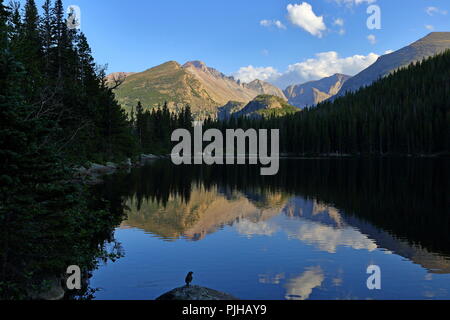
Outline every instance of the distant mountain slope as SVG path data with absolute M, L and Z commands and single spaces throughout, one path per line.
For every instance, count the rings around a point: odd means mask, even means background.
M 114 85 L 114 80 L 124 80 L 131 75 L 135 74 L 132 72 L 115 72 L 106 76 L 106 80 L 109 85 Z
M 277 87 L 269 83 L 257 79 L 253 81 L 243 85 L 246 87 L 261 94 L 264 94 L 277 96 L 286 100 L 287 101 L 288 100 L 283 91 Z
M 283 99 L 279 97 L 271 95 L 260 95 L 250 102 L 241 110 L 232 114 L 232 117 L 254 117 L 259 118 L 263 116 L 282 116 L 300 111 L 300 109 L 289 104 Z
M 217 104 L 203 85 L 201 81 L 187 71 L 178 63 L 174 61 L 170 61 L 163 64 L 140 73 L 137 73 L 127 77 L 123 84 L 115 91 L 116 97 L 120 104 L 127 110 L 129 110 L 136 105 L 139 100 L 145 106 L 156 106 L 168 101 L 170 108 L 180 104 L 190 104 L 194 113 L 205 112 L 213 112 Z
M 202 85 L 209 94 L 210 96 L 217 104 L 222 105 L 231 100 L 246 102 L 254 98 L 258 93 L 242 85 L 235 81 L 233 77 L 228 77 L 215 69 L 208 67 L 201 61 L 192 61 L 183 65 L 183 69 L 189 73 L 202 83 Z
M 161 105 L 166 101 L 171 109 L 175 109 L 179 106 L 190 105 L 193 113 L 197 118 L 203 118 L 212 115 L 217 115 L 218 107 L 232 101 L 247 103 L 261 93 L 270 92 L 284 98 L 283 92 L 270 84 L 260 81 L 255 81 L 250 84 L 242 84 L 233 78 L 229 77 L 199 61 L 188 62 L 182 66 L 173 60 L 140 73 L 131 74 L 127 76 L 123 84 L 114 91 L 119 102 L 126 110 L 130 110 L 140 100 L 144 107 Z
M 337 94 L 342 87 L 351 77 L 343 74 L 335 74 L 335 75 L 316 81 L 312 81 L 299 85 L 294 85 L 290 86 L 284 90 L 284 93 L 287 98 L 289 103 L 297 107 L 302 108 L 315 105 Z
M 219 108 L 217 116 L 218 120 L 223 121 L 229 120 L 232 116 L 232 114 L 233 114 L 242 110 L 246 105 L 246 103 L 234 101 L 229 101 L 227 104 L 222 107 Z
M 408 46 L 389 54 L 380 57 L 375 63 L 346 82 L 337 95 L 337 96 L 341 96 L 350 91 L 356 91 L 362 87 L 366 86 L 400 68 L 407 66 L 412 63 L 437 54 L 442 52 L 450 48 L 450 32 L 434 32 Z

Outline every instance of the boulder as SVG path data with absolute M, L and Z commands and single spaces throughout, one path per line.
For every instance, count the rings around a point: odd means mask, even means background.
M 160 159 L 160 156 L 155 155 L 151 154 L 142 154 L 141 157 L 141 159 Z
M 126 168 L 128 168 L 132 166 L 132 162 L 130 158 L 127 158 L 126 160 L 121 163 L 121 167 Z
M 107 162 L 106 165 L 108 168 L 118 169 L 116 168 L 118 167 L 117 164 L 111 162 Z
M 64 298 L 65 294 L 65 290 L 63 289 L 61 277 L 50 277 L 44 280 L 44 287 L 39 290 L 34 291 L 29 293 L 30 298 L 33 300 L 60 300 Z
M 226 293 L 203 287 L 190 285 L 189 287 L 186 286 L 174 289 L 162 295 L 155 300 L 187 301 L 191 301 L 200 300 L 206 301 L 221 300 L 227 301 L 240 300 Z
M 141 160 L 141 165 L 145 165 L 146 163 L 154 161 L 160 159 L 160 157 L 155 155 L 149 154 L 142 154 L 140 158 Z
M 75 178 L 82 178 L 86 177 L 89 173 L 89 170 L 82 166 L 78 167 L 75 167 L 74 169 L 75 173 L 74 174 Z
M 92 175 L 105 175 L 114 173 L 116 170 L 116 165 L 112 163 L 108 163 L 110 164 L 105 166 L 104 165 L 94 164 L 93 163 L 89 169 L 89 174 Z

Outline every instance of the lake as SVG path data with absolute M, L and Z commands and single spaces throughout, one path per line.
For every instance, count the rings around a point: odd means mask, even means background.
M 241 299 L 288 300 L 359 299 L 450 299 L 450 253 L 449 168 L 447 159 L 290 159 L 281 161 L 279 174 L 275 176 L 260 176 L 259 166 L 175 166 L 165 160 L 153 162 L 144 167 L 111 177 L 95 190 L 110 200 L 114 212 L 124 211 L 124 220 L 115 231 L 115 241 L 109 244 L 122 254 L 122 258 L 104 263 L 91 275 L 90 288 L 98 288 L 94 299 L 153 299 L 174 288 L 184 285 L 184 279 L 189 270 L 194 272 L 194 284 L 226 292 Z M 369 290 L 367 268 L 371 265 L 379 266 L 381 273 L 381 290 Z

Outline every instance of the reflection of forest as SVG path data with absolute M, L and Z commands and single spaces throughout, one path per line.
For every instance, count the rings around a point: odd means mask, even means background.
M 166 239 L 176 239 L 183 236 L 189 239 L 198 240 L 226 225 L 234 225 L 240 233 L 250 235 L 261 234 L 270 235 L 276 230 L 283 231 L 294 237 L 312 244 L 325 251 L 334 252 L 337 246 L 349 246 L 356 249 L 372 250 L 381 247 L 401 255 L 436 273 L 450 273 L 450 262 L 447 258 L 450 253 L 449 235 L 450 227 L 450 214 L 448 210 L 449 172 L 445 160 L 291 160 L 282 162 L 279 174 L 273 177 L 263 177 L 259 175 L 259 168 L 249 166 L 193 167 L 176 167 L 165 161 L 158 162 L 121 178 L 108 185 L 104 191 L 117 206 L 125 204 L 129 218 L 123 225 L 138 227 Z M 277 219 L 279 212 L 290 219 Z

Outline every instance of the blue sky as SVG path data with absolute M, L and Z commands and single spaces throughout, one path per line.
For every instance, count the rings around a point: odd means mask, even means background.
M 169 60 L 175 60 L 181 63 L 191 60 L 200 60 L 228 75 L 234 75 L 244 80 L 260 77 L 282 86 L 292 82 L 302 82 L 340 71 L 344 73 L 355 73 L 388 50 L 396 50 L 426 35 L 431 31 L 450 31 L 450 1 L 446 0 L 228 0 L 106 0 L 66 0 L 65 5 L 78 5 L 81 9 L 81 28 L 91 44 L 97 63 L 109 65 L 108 72 L 125 71 L 142 71 Z M 378 5 L 381 10 L 381 30 L 369 30 L 365 24 L 369 16 L 366 11 L 370 4 Z M 44 0 L 36 0 L 39 7 Z

